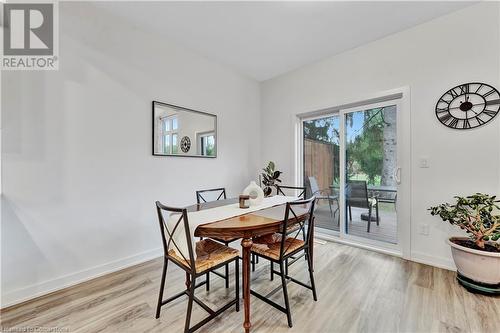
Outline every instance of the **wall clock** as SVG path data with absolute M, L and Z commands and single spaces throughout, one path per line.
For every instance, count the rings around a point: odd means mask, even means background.
M 180 145 L 181 143 L 181 150 L 185 153 L 187 153 L 190 149 L 191 145 L 190 138 L 188 136 L 184 136 L 181 140 Z
M 474 82 L 459 85 L 445 92 L 437 102 L 435 111 L 438 119 L 441 123 L 448 127 L 456 129 L 469 129 L 481 126 L 492 120 L 500 111 L 500 94 L 498 90 L 487 84 Z

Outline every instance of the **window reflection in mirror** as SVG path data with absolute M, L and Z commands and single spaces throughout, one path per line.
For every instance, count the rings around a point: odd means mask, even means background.
M 155 101 L 153 103 L 153 155 L 191 156 L 206 157 L 216 157 L 217 148 L 216 131 L 216 116 L 214 115 Z

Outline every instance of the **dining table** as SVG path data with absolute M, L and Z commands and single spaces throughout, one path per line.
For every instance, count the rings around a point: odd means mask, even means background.
M 284 222 L 286 203 L 247 213 L 229 218 L 198 225 L 195 230 L 194 235 L 197 237 L 217 238 L 228 237 L 241 239 L 243 271 L 242 269 L 243 281 L 243 289 L 244 319 L 243 326 L 245 333 L 249 332 L 251 327 L 250 312 L 250 256 L 254 238 L 268 234 L 279 232 Z M 187 207 L 188 213 L 233 204 L 238 202 L 238 198 L 232 198 L 230 199 L 221 200 L 205 203 L 197 204 Z M 305 209 L 294 212 L 298 215 L 291 220 L 290 218 L 287 223 L 296 223 L 305 221 L 308 211 Z M 311 258 L 313 257 L 312 248 L 311 250 Z

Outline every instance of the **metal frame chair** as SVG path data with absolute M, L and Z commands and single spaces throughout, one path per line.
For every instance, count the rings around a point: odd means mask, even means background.
M 304 200 L 306 199 L 306 187 L 304 186 L 294 186 L 280 185 L 276 185 L 277 193 L 277 195 L 282 195 L 286 196 L 287 194 L 282 190 L 290 190 L 298 192 L 297 198 L 298 197 Z
M 269 236 L 275 237 L 276 241 L 267 242 L 265 239 L 262 243 L 259 243 L 259 238 L 255 239 L 252 248 L 252 253 L 279 265 L 280 271 L 274 271 L 275 274 L 279 274 L 281 278 L 285 306 L 284 307 L 267 298 L 272 295 L 272 293 L 265 296 L 260 294 L 253 290 L 250 291 L 252 295 L 269 304 L 282 312 L 286 313 L 289 327 L 293 327 L 287 287 L 287 280 L 291 281 L 311 290 L 313 294 L 314 301 L 317 301 L 317 296 L 313 272 L 313 237 L 315 196 L 308 199 L 286 203 L 285 216 L 281 231 L 272 235 L 262 236 L 267 238 Z M 285 270 L 285 260 L 301 252 L 304 251 L 307 259 L 310 282 L 310 286 L 289 276 Z M 287 237 L 287 228 L 292 224 L 297 224 L 301 225 L 293 237 Z M 308 213 L 299 217 L 295 212 L 293 208 L 300 206 L 307 205 Z M 306 239 L 302 240 L 297 238 L 307 226 Z M 264 244 L 264 248 L 268 247 L 272 252 L 262 251 L 258 248 L 260 244 Z M 277 255 L 274 249 L 279 242 L 279 252 Z
M 330 213 L 333 222 L 334 214 L 339 211 L 339 206 L 338 197 L 336 196 L 331 195 L 332 190 L 331 188 L 325 189 L 319 189 L 319 187 L 316 178 L 313 176 L 309 176 L 308 179 L 309 184 L 311 192 L 311 196 L 315 196 L 318 201 L 321 200 L 327 200 L 329 205 Z M 333 203 L 336 202 L 337 206 L 334 211 L 332 208 L 332 203 Z M 340 221 L 338 221 L 339 226 L 340 225 Z
M 225 188 L 215 188 L 213 189 L 197 190 L 196 193 L 197 204 L 204 203 L 212 201 L 216 201 L 224 199 L 224 200 L 228 198 L 226 196 L 226 192 Z M 204 196 L 203 198 L 203 194 L 207 193 L 211 193 L 212 192 L 220 192 L 220 193 L 216 200 L 207 200 Z
M 367 232 L 370 233 L 370 227 L 372 219 L 372 214 L 374 207 L 376 212 L 376 223 L 378 226 L 380 221 L 379 214 L 378 200 L 377 196 L 373 196 L 369 198 L 367 186 L 367 182 L 360 180 L 351 180 L 347 182 L 346 195 L 349 216 L 349 220 L 352 221 L 352 214 L 351 207 L 368 208 L 367 227 Z
M 286 196 L 288 194 L 284 191 L 291 191 L 295 192 L 293 195 L 299 194 L 296 196 L 303 200 L 307 199 L 306 198 L 306 186 L 296 186 L 280 185 L 276 185 L 277 195 L 282 195 Z M 290 258 L 290 261 L 286 260 L 285 267 L 285 272 L 288 276 L 288 270 L 289 266 L 296 262 L 300 258 L 305 256 L 305 252 L 299 255 L 299 256 Z M 290 234 L 297 230 L 297 225 L 293 225 L 288 227 L 287 233 Z M 274 280 L 274 276 L 273 269 L 274 271 L 274 266 L 272 262 L 270 262 L 271 267 L 270 272 L 270 281 Z M 305 233 L 305 229 L 303 229 L 303 240 L 306 236 Z
M 197 204 L 207 203 L 208 202 L 221 200 L 225 200 L 227 199 L 225 187 L 220 188 L 207 189 L 201 190 L 197 190 L 196 193 Z M 220 273 L 216 271 L 212 271 L 212 273 L 224 279 L 225 281 L 225 287 L 229 289 L 229 267 L 227 264 L 225 267 L 224 274 Z M 232 242 L 238 240 L 238 238 L 232 238 L 226 239 L 210 237 L 214 240 L 223 244 L 227 246 Z M 214 192 L 220 192 L 218 196 L 215 200 L 210 200 L 202 195 L 208 193 L 212 193 Z M 206 278 L 209 279 L 209 277 Z
M 234 256 L 213 266 L 197 271 L 196 260 L 193 248 L 186 209 L 169 207 L 162 204 L 156 200 L 156 207 L 161 233 L 164 252 L 164 262 L 156 313 L 156 318 L 160 318 L 161 307 L 174 300 L 184 295 L 188 296 L 188 304 L 184 332 L 189 333 L 193 332 L 232 306 L 236 305 L 236 311 L 239 311 L 239 269 L 238 254 L 234 252 Z M 207 279 L 196 285 L 196 279 L 203 275 L 208 278 L 209 272 L 229 264 L 235 262 L 235 299 L 226 304 L 218 310 L 214 311 L 195 296 L 195 289 L 205 284 L 209 286 L 209 280 Z M 185 271 L 186 275 L 186 290 L 164 300 L 163 295 L 166 278 L 167 269 L 169 260 Z M 189 258 L 186 258 L 175 242 L 173 236 L 177 229 L 180 223 L 184 223 L 185 235 L 187 239 Z M 195 302 L 208 312 L 209 316 L 199 322 L 192 327 L 190 325 L 193 301 Z M 179 213 L 179 218 L 172 230 L 168 229 L 162 212 Z M 199 242 L 205 242 L 209 240 L 203 240 Z M 173 250 L 172 254 L 169 250 Z

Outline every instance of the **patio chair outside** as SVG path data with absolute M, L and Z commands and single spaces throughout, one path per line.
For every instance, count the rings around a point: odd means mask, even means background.
M 316 178 L 313 176 L 309 176 L 308 179 L 311 192 L 311 196 L 315 196 L 317 201 L 322 200 L 327 200 L 329 205 L 330 213 L 332 219 L 333 221 L 334 213 L 338 212 L 339 207 L 338 202 L 338 197 L 333 195 L 331 195 L 331 190 L 330 188 L 326 189 L 319 189 L 319 187 Z M 332 208 L 332 205 L 335 201 L 336 205 L 335 212 Z
M 375 196 L 371 197 L 368 196 L 368 192 L 367 185 L 366 181 L 356 180 L 352 180 L 348 182 L 346 190 L 347 205 L 348 205 L 349 220 L 352 221 L 352 214 L 351 207 L 365 208 L 368 209 L 368 215 L 361 214 L 361 218 L 367 220 L 367 232 L 370 233 L 370 227 L 372 219 L 372 213 L 374 208 L 376 212 L 376 222 L 379 226 L 379 212 L 378 201 Z

